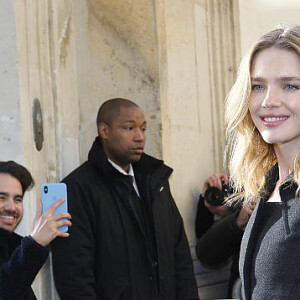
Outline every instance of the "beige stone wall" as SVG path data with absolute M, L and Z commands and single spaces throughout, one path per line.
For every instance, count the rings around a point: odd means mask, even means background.
M 281 23 L 288 24 L 300 24 L 299 14 L 300 2 L 297 0 L 253 0 L 249 1 L 245 0 L 239 0 L 240 21 L 241 43 L 241 50 L 243 55 L 251 45 L 254 42 L 263 34 L 268 31 L 273 29 L 276 25 Z
M 44 182 L 58 181 L 65 170 L 73 164 L 78 163 L 78 157 L 76 160 L 76 151 L 77 145 L 72 144 L 72 138 L 78 134 L 76 106 L 77 99 L 76 92 L 76 63 L 74 59 L 75 48 L 74 43 L 74 37 L 69 34 L 72 30 L 72 20 L 69 16 L 73 6 L 71 1 L 25 1 L 15 0 L 14 4 L 17 33 L 16 43 L 19 57 L 17 61 L 19 84 L 15 86 L 20 89 L 19 98 L 19 108 L 23 151 L 22 152 L 23 162 L 33 174 L 37 185 L 31 192 L 27 193 L 24 201 L 25 217 L 22 223 L 23 234 L 29 234 L 32 228 L 37 204 L 40 200 L 40 185 Z M 33 284 L 38 299 L 56 299 L 51 272 L 51 265 L 48 261 Z M 41 151 L 36 150 L 34 141 L 32 111 L 34 98 L 39 99 L 43 114 L 44 142 Z
M 167 163 L 175 169 L 171 181 L 171 186 L 176 201 L 184 220 L 186 230 L 195 262 L 195 272 L 201 298 L 209 298 L 222 297 L 226 296 L 226 276 L 229 272 L 228 267 L 219 273 L 209 271 L 199 264 L 194 253 L 194 248 L 196 241 L 194 230 L 196 208 L 203 181 L 212 173 L 221 171 L 224 145 L 223 102 L 225 96 L 233 82 L 237 68 L 237 62 L 239 55 L 239 30 L 237 1 L 166 1 L 156 1 L 159 56 L 160 84 L 163 136 L 162 135 L 163 156 Z
M 0 91 L 0 105 L 1 109 L 0 114 L 0 146 L 1 160 L 7 160 L 13 157 L 20 162 L 22 162 L 22 145 L 20 129 L 21 129 L 19 103 L 18 69 L 16 63 L 17 58 L 16 35 L 16 28 L 14 11 L 14 7 L 12 1 L 6 1 L 2 3 L 2 8 L 0 11 L 0 26 L 1 30 L 0 41 Z

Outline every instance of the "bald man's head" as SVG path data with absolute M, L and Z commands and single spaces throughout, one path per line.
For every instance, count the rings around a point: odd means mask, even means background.
M 112 122 L 115 118 L 119 116 L 121 107 L 139 107 L 138 105 L 131 101 L 127 99 L 119 98 L 114 98 L 104 102 L 100 107 L 97 116 L 96 122 L 98 130 L 98 134 L 99 132 L 99 124 L 102 122 L 110 126 Z
M 101 140 L 102 148 L 108 159 L 112 161 L 122 168 L 126 172 L 128 172 L 129 166 L 132 163 L 139 161 L 142 155 L 146 138 L 146 133 L 145 133 L 147 125 L 144 114 L 140 107 L 133 102 L 129 100 L 117 98 L 109 100 L 100 107 L 97 119 L 98 134 Z

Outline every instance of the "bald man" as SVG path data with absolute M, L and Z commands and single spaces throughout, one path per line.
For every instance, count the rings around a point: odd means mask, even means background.
M 89 153 L 87 161 L 63 180 L 67 184 L 69 206 L 73 225 L 70 229 L 70 237 L 65 240 L 56 240 L 53 249 L 55 284 L 62 300 L 96 299 L 149 300 L 190 300 L 198 298 L 191 257 L 182 219 L 170 192 L 168 180 L 172 170 L 161 161 L 144 153 L 146 122 L 143 111 L 132 101 L 119 98 L 106 101 L 100 108 L 97 117 L 98 136 L 95 140 Z

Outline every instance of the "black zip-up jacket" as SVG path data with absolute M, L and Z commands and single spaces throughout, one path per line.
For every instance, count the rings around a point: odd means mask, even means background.
M 137 215 L 132 203 L 136 195 L 129 177 L 118 172 L 108 161 L 103 151 L 99 137 L 97 137 L 89 153 L 88 160 L 63 180 L 67 185 L 69 210 L 72 216 L 72 226 L 69 231 L 71 236 L 65 240 L 59 239 L 55 240 L 53 246 L 53 261 L 55 282 L 59 294 L 62 300 L 93 300 L 97 299 L 106 300 L 165 300 L 198 299 L 190 251 L 184 228 L 182 219 L 170 192 L 168 179 L 172 171 L 169 167 L 165 166 L 162 161 L 143 154 L 139 162 L 133 164 L 134 171 L 141 197 L 140 201 L 144 201 L 143 207 L 146 212 L 148 220 L 141 220 Z
M 49 251 L 47 247 L 42 246 L 36 242 L 29 236 L 23 238 L 15 233 L 10 232 L 0 228 L 0 300 L 37 300 L 31 288 L 31 285 L 37 274 L 47 259 Z

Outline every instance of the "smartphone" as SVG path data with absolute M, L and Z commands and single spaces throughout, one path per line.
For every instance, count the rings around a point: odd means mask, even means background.
M 57 208 L 53 214 L 54 215 L 61 212 L 68 212 L 67 199 L 67 187 L 65 183 L 47 183 L 42 185 L 41 189 L 42 209 L 42 211 L 43 215 L 50 207 L 51 206 L 61 198 L 65 198 L 65 201 Z M 68 227 L 69 226 L 66 225 L 59 227 L 59 230 L 63 232 L 67 232 L 68 231 Z

